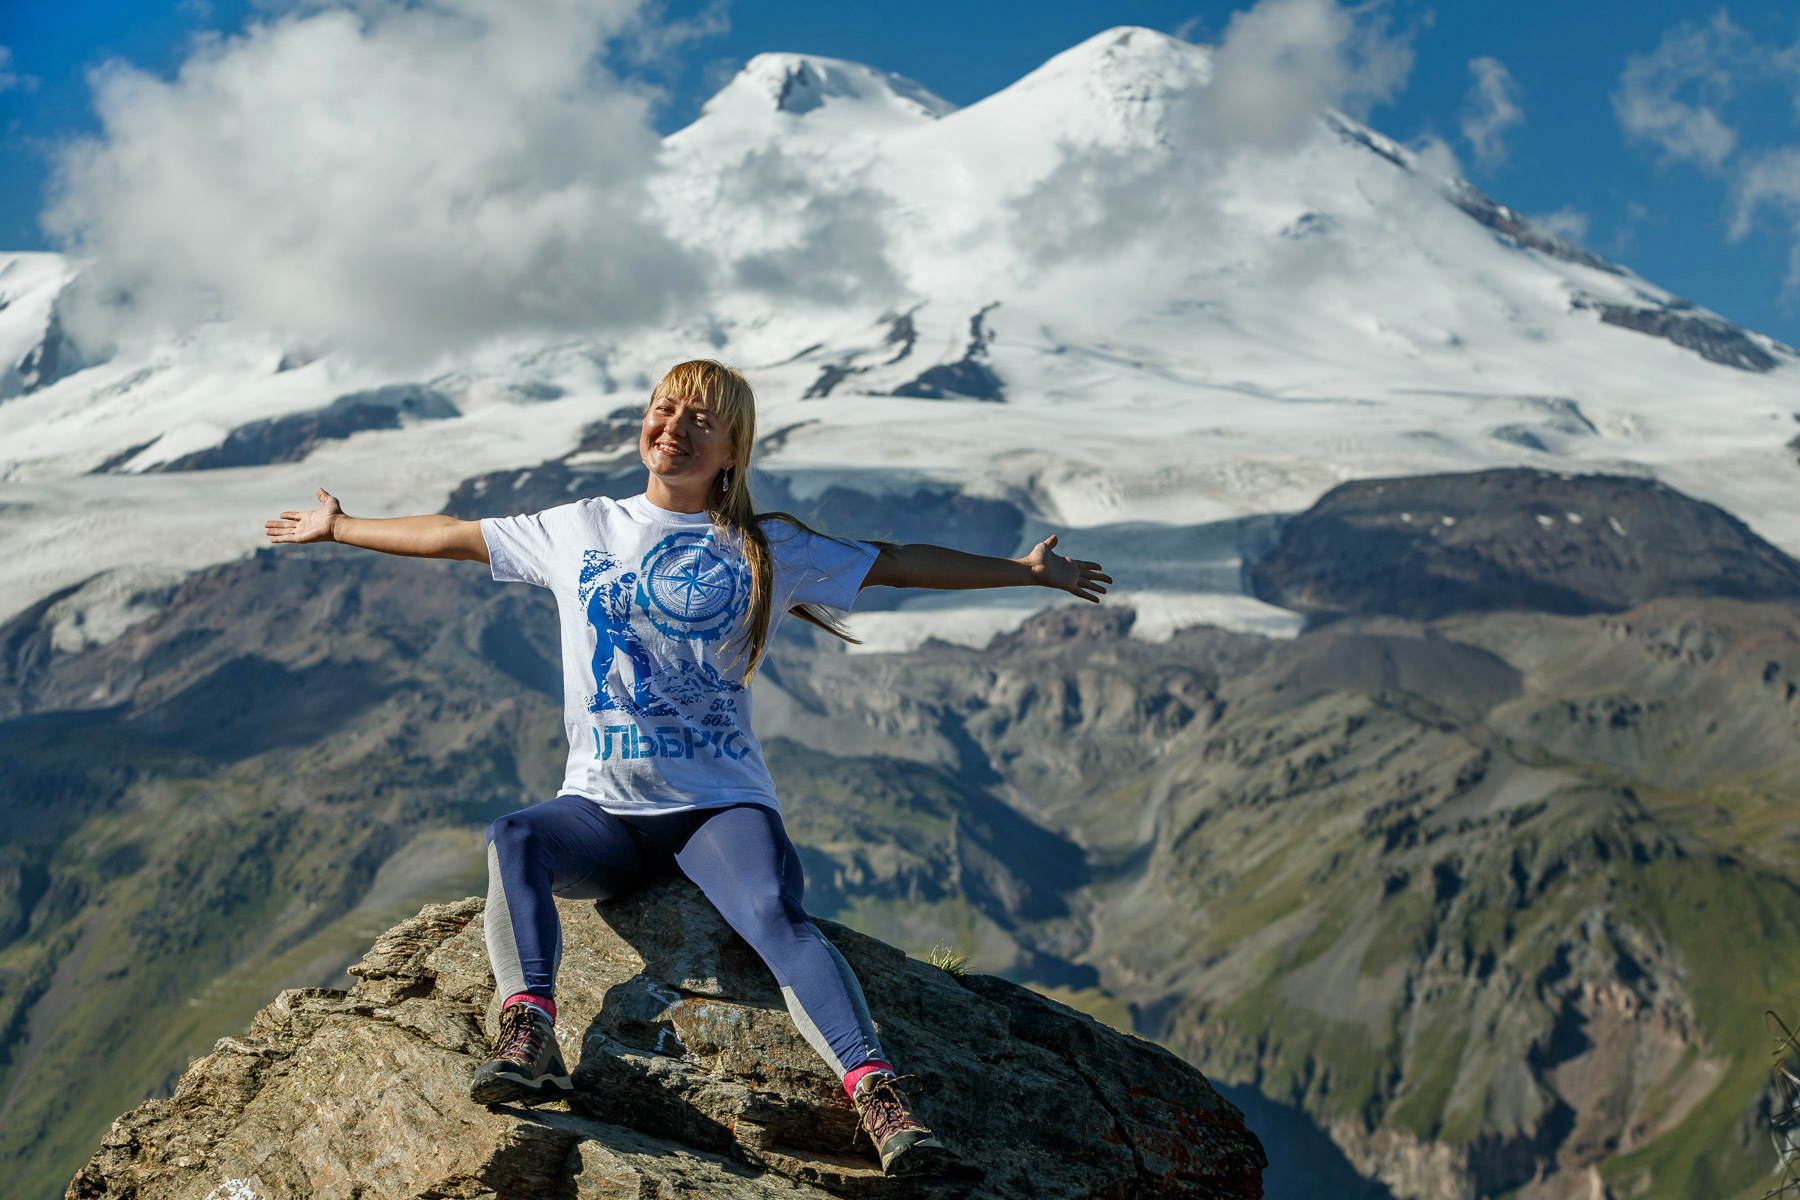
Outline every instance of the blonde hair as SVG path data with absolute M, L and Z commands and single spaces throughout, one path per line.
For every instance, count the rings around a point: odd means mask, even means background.
M 743 626 L 731 644 L 737 648 L 734 663 L 746 660 L 745 679 L 752 677 L 767 646 L 771 621 L 773 561 L 761 521 L 779 520 L 814 533 L 801 519 L 785 512 L 756 513 L 748 470 L 755 443 L 756 399 L 748 382 L 738 371 L 712 359 L 685 361 L 671 368 L 653 389 L 650 404 L 666 396 L 703 400 L 728 430 L 734 462 L 710 487 L 706 511 L 715 525 L 735 536 L 749 570 L 751 591 Z M 847 642 L 858 642 L 836 616 L 820 606 L 804 604 L 791 607 L 787 612 Z

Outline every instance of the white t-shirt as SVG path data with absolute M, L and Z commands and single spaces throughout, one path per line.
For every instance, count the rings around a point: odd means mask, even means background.
M 706 514 L 667 512 L 641 495 L 627 500 L 587 499 L 528 515 L 481 521 L 495 580 L 527 582 L 552 589 L 559 609 L 567 734 L 571 747 L 562 790 L 595 800 L 610 811 L 633 816 L 751 802 L 779 807 L 751 720 L 751 693 L 743 681 L 746 661 L 734 662 L 748 604 L 751 578 L 733 534 L 713 526 Z M 762 525 L 773 555 L 770 633 L 791 605 L 804 603 L 848 609 L 877 553 L 875 546 L 812 534 L 777 520 Z

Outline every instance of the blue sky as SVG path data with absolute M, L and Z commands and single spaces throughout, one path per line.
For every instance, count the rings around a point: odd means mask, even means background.
M 1800 205 L 1800 11 L 1766 0 L 1711 9 L 1673 0 L 1642 0 L 1630 5 L 1523 0 L 1504 6 L 1393 1 L 1381 8 L 1390 35 L 1407 39 L 1414 57 L 1402 88 L 1368 114 L 1371 125 L 1403 141 L 1438 136 L 1453 149 L 1469 178 L 1503 202 L 1532 215 L 1550 215 L 1586 243 L 1667 287 L 1754 328 L 1800 344 L 1800 292 L 1789 266 Z M 1239 3 L 951 2 L 917 0 L 905 6 L 760 0 L 710 5 L 683 0 L 664 8 L 665 20 L 690 22 L 691 36 L 637 73 L 666 92 L 657 122 L 665 131 L 686 123 L 723 76 L 757 51 L 792 50 L 852 59 L 911 77 L 963 105 L 1005 86 L 1057 52 L 1113 24 L 1142 24 L 1206 42 L 1220 38 Z M 69 139 L 96 131 L 87 73 L 112 58 L 167 77 L 178 69 L 197 37 L 267 18 L 270 6 L 238 0 L 93 0 L 77 7 L 58 0 L 8 0 L 0 5 L 0 44 L 11 52 L 0 77 L 0 249 L 46 248 L 53 244 L 38 226 L 49 159 Z M 1661 110 L 1641 109 L 1635 137 L 1618 110 L 1634 57 L 1637 84 Z M 1695 130 L 1730 130 L 1708 142 L 1681 141 Z M 1485 107 L 1471 92 L 1483 74 L 1491 87 Z M 1733 221 L 1745 197 L 1757 197 L 1746 218 Z

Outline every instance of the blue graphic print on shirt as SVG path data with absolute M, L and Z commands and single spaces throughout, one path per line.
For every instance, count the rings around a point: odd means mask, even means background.
M 644 556 L 637 579 L 636 603 L 656 628 L 669 637 L 715 642 L 735 627 L 746 606 L 749 594 L 747 565 L 739 555 L 720 555 L 711 532 L 684 531 L 671 534 L 657 543 Z
M 744 690 L 742 684 L 726 678 L 703 659 L 676 658 L 659 667 L 632 623 L 634 606 L 665 637 L 706 643 L 722 638 L 737 625 L 748 600 L 747 571 L 740 557 L 722 555 L 714 548 L 712 535 L 683 531 L 664 537 L 645 554 L 637 571 L 627 571 L 614 555 L 598 550 L 584 550 L 577 592 L 596 635 L 592 671 L 598 690 L 585 705 L 590 713 L 621 712 L 634 717 L 678 716 L 691 711 L 708 695 L 718 696 L 705 723 L 729 725 L 736 706 L 727 696 Z M 625 692 L 608 684 L 616 660 L 622 656 L 630 670 Z
M 747 664 L 735 652 L 748 607 L 752 577 L 741 559 L 736 531 L 719 529 L 706 515 L 667 512 L 640 496 L 624 500 L 594 497 L 527 514 L 481 521 L 495 580 L 526 582 L 551 589 L 557 597 L 564 684 L 564 726 L 570 749 L 562 789 L 621 813 L 662 813 L 752 801 L 776 810 L 780 805 L 754 733 L 753 692 L 742 680 Z M 764 523 L 772 558 L 769 582 L 771 632 L 791 606 L 804 603 L 849 608 L 877 551 L 865 543 L 839 541 L 776 521 Z

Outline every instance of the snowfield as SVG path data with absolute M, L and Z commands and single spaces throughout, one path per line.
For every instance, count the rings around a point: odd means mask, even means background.
M 1329 112 L 1292 144 L 1252 145 L 1207 120 L 1208 50 L 1148 30 L 1124 27 L 1095 36 L 986 100 L 959 110 L 913 83 L 857 64 L 785 53 L 758 56 L 666 145 L 653 199 L 675 238 L 719 266 L 707 304 L 662 327 L 478 348 L 460 360 L 401 375 L 216 324 L 84 365 L 55 329 L 54 304 L 76 269 L 57 254 L 0 255 L 0 620 L 91 579 L 63 604 L 73 639 L 105 637 L 152 609 L 156 582 L 252 552 L 263 519 L 329 487 L 359 516 L 437 510 L 461 479 L 563 456 L 587 424 L 643 398 L 659 371 L 684 357 L 717 356 L 745 369 L 761 396 L 762 468 L 788 474 L 803 497 L 836 483 L 906 495 L 926 481 L 1012 501 L 1028 513 L 1026 538 L 1062 529 L 1065 549 L 1114 568 L 1148 638 L 1200 620 L 1279 634 L 1297 627 L 1292 616 L 1239 594 L 1236 544 L 1222 532 L 1244 517 L 1301 510 L 1344 479 L 1517 465 L 1650 476 L 1727 508 L 1788 552 L 1800 552 L 1800 516 L 1793 510 L 1796 355 L 1502 213 L 1479 220 L 1446 165 Z M 227 443 L 235 429 L 317 411 L 400 384 L 421 384 L 449 406 L 317 442 L 301 460 L 200 470 L 157 469 Z M 903 649 L 930 635 L 977 645 L 1047 601 L 1041 596 L 923 597 L 859 620 L 870 650 Z M 1170 538 L 1193 540 L 1180 571 L 1157 566 Z

